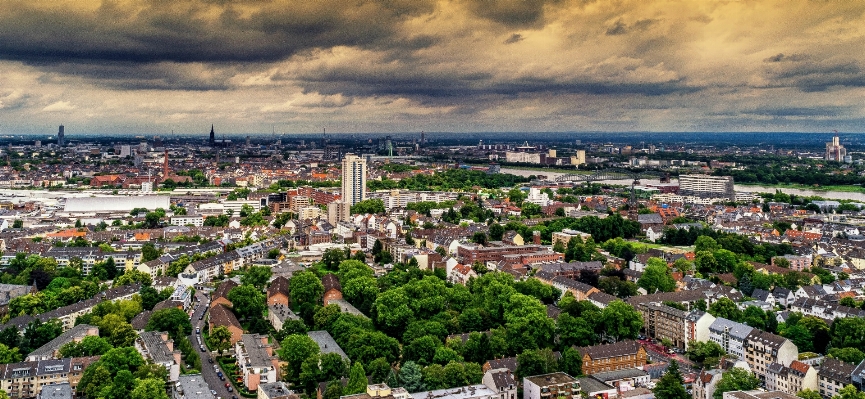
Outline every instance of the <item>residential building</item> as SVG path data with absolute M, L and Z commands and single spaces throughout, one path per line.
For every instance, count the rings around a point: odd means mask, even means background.
M 164 367 L 168 373 L 168 382 L 176 382 L 180 374 L 181 354 L 180 350 L 174 350 L 173 340 L 169 339 L 168 333 L 164 332 L 141 332 L 134 342 L 134 347 L 147 361 Z
M 342 162 L 342 180 L 341 201 L 345 202 L 348 207 L 352 206 L 366 199 L 366 191 L 367 169 L 366 160 L 353 154 L 349 153 L 345 157 Z
M 724 392 L 722 398 L 725 399 L 799 399 L 798 396 L 778 391 L 771 391 L 755 390 L 753 391 L 732 391 Z
M 852 375 L 856 366 L 836 359 L 826 358 L 818 371 L 818 377 L 819 393 L 825 398 L 831 398 L 838 395 L 839 391 L 847 385 L 852 384 Z
M 745 341 L 749 334 L 754 330 L 752 327 L 723 318 L 717 318 L 709 327 L 709 339 L 719 344 L 724 349 L 726 353 L 733 355 L 740 359 L 745 359 L 745 352 L 744 347 Z
M 533 376 L 523 378 L 523 399 L 580 399 L 581 384 L 577 379 L 565 373 L 559 372 Z
M 188 374 L 180 376 L 174 388 L 173 399 L 214 399 L 215 396 L 201 374 Z
M 287 306 L 290 304 L 289 287 L 289 280 L 283 276 L 278 276 L 271 281 L 267 291 L 267 304 L 270 306 L 280 304 Z
M 589 376 L 594 379 L 616 388 L 620 392 L 625 392 L 633 390 L 639 386 L 643 386 L 649 383 L 651 379 L 649 374 L 642 370 L 634 368 L 635 369 L 628 369 L 596 373 Z
M 685 196 L 708 197 L 721 197 L 728 198 L 732 201 L 735 201 L 734 181 L 732 176 L 689 175 L 679 175 L 679 194 Z
M 765 386 L 767 390 L 775 390 L 793 394 L 805 389 L 818 390 L 818 373 L 815 368 L 797 360 L 793 360 L 789 366 L 785 366 L 779 363 L 772 363 L 767 368 L 765 380 Z
M 783 337 L 757 329 L 753 329 L 746 338 L 744 343 L 745 359 L 753 371 L 761 380 L 765 381 L 768 367 L 773 363 L 777 363 L 788 367 L 793 361 L 798 359 L 798 348 L 789 340 Z
M 25 360 L 30 361 L 46 360 L 59 358 L 59 351 L 62 346 L 70 342 L 79 342 L 88 336 L 99 336 L 99 329 L 95 326 L 85 324 L 81 324 L 74 327 L 28 354 Z
M 273 354 L 273 348 L 267 343 L 268 338 L 266 335 L 248 334 L 243 334 L 240 341 L 235 344 L 235 353 L 238 367 L 243 377 L 244 387 L 249 391 L 256 391 L 260 385 L 277 381 L 278 360 Z
M 37 398 L 40 399 L 73 399 L 73 392 L 72 388 L 70 384 L 66 382 L 56 384 L 48 385 L 43 385 L 41 390 Z
M 644 323 L 643 328 L 647 336 L 659 340 L 667 339 L 674 344 L 673 346 L 682 350 L 687 350 L 688 343 L 690 338 L 688 325 L 689 317 L 688 312 L 665 305 L 657 303 L 641 303 L 636 308 L 643 316 Z
M 719 382 L 722 376 L 722 370 L 718 369 L 705 370 L 704 368 L 697 376 L 692 385 L 692 395 L 693 399 L 712 399 L 718 382 Z
M 611 344 L 576 348 L 582 357 L 583 361 L 582 371 L 587 375 L 607 371 L 611 371 L 645 367 L 647 358 L 647 354 L 645 350 L 639 342 L 632 340 L 626 340 Z
M 343 298 L 342 293 L 342 288 L 339 280 L 337 276 L 332 273 L 328 273 L 323 276 L 321 280 L 324 287 L 323 303 L 326 307 L 330 302 L 331 300 Z
M 227 299 L 228 293 L 234 288 L 238 286 L 237 282 L 230 280 L 225 280 L 217 286 L 216 290 L 214 290 L 211 296 L 211 300 L 210 305 L 211 308 L 215 307 L 220 304 L 231 307 L 232 305 L 231 301 Z
M 224 305 L 223 304 L 219 304 L 211 308 L 208 320 L 209 331 L 212 333 L 214 328 L 222 326 L 228 328 L 232 335 L 230 340 L 232 345 L 236 344 L 240 340 L 243 333 L 243 329 L 233 312 Z
M 278 382 L 263 383 L 259 385 L 257 392 L 257 399 L 297 399 L 299 398 L 293 391 L 288 389 L 287 385 L 281 381 L 276 381 Z
M 11 399 L 33 398 L 42 391 L 43 387 L 64 383 L 68 383 L 74 392 L 87 366 L 98 360 L 99 356 L 89 357 L 55 359 L 35 361 L 27 361 L 0 365 L 0 389 L 6 392 Z
M 307 334 L 310 338 L 314 340 L 319 347 L 321 354 L 336 353 L 340 355 L 345 359 L 351 361 L 345 353 L 332 337 L 329 332 L 321 330 L 322 331 L 309 331 Z
M 496 399 L 516 399 L 517 391 L 517 385 L 511 370 L 493 370 L 485 373 L 482 379 L 482 384 L 494 392 L 499 396 Z

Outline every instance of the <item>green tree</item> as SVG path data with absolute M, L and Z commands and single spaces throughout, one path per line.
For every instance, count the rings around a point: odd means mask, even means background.
M 723 399 L 723 392 L 740 391 L 746 391 L 756 389 L 760 384 L 760 380 L 753 373 L 737 367 L 733 367 L 727 371 L 722 373 L 722 376 L 716 387 L 716 389 L 713 395 L 713 399 Z
M 403 289 L 393 289 L 384 292 L 379 295 L 374 303 L 373 307 L 374 321 L 384 330 L 393 333 L 404 331 L 409 322 L 414 318 L 414 313 L 408 304 L 410 300 Z
M 708 236 L 699 236 L 694 243 L 695 248 L 695 252 L 704 251 L 714 252 L 720 248 L 717 242 L 712 238 Z
M 671 292 L 675 290 L 676 284 L 672 276 L 666 263 L 661 259 L 652 257 L 648 261 L 646 267 L 642 276 L 638 279 L 637 284 L 651 294 L 658 292 Z
M 220 355 L 231 347 L 231 342 L 232 334 L 228 328 L 224 326 L 218 326 L 213 329 L 210 333 L 209 338 L 209 344 L 211 348 L 216 350 Z
M 843 399 L 865 399 L 865 393 L 858 390 L 855 386 L 848 384 L 838 392 L 839 393 L 832 398 Z
M 293 275 L 290 284 L 290 295 L 292 305 L 297 308 L 304 304 L 308 304 L 315 305 L 321 302 L 322 297 L 324 293 L 324 288 L 320 280 L 315 274 L 310 271 L 303 271 Z
M 244 284 L 233 288 L 228 292 L 227 299 L 232 302 L 233 311 L 242 318 L 260 318 L 267 307 L 265 295 L 257 288 L 251 285 Z
M 148 286 L 152 283 L 152 278 L 150 274 L 139 271 L 135 269 L 130 269 L 123 274 L 116 278 L 113 284 L 114 288 L 115 287 L 140 283 L 144 286 Z
M 690 395 L 686 391 L 684 385 L 684 381 L 678 367 L 678 362 L 671 359 L 667 371 L 658 382 L 654 390 L 655 397 L 658 399 L 689 399 Z
M 612 302 L 601 312 L 599 325 L 603 334 L 607 337 L 615 342 L 624 339 L 635 339 L 642 328 L 643 324 L 642 315 L 630 305 L 618 300 Z
M 163 380 L 150 378 L 146 379 L 135 379 L 134 389 L 129 393 L 130 399 L 168 399 L 165 388 L 165 384 Z
M 347 281 L 343 286 L 343 294 L 346 300 L 353 305 L 364 314 L 368 314 L 378 296 L 380 291 L 378 283 L 374 277 L 362 276 Z
M 0 363 L 5 364 L 20 362 L 23 356 L 19 353 L 19 349 L 16 347 L 10 348 L 4 344 L 0 343 Z
M 597 337 L 592 327 L 585 319 L 578 317 L 574 317 L 566 313 L 562 313 L 556 321 L 557 327 L 557 333 L 560 345 L 564 347 L 577 346 L 589 346 L 597 344 Z
M 847 348 L 833 348 L 829 349 L 828 356 L 851 364 L 857 364 L 857 365 L 865 359 L 865 354 L 860 350 L 856 348 L 849 347 Z
M 349 375 L 349 379 L 345 388 L 344 393 L 350 395 L 364 392 L 368 383 L 367 377 L 363 365 L 359 362 L 355 362 L 352 366 Z
M 838 348 L 853 347 L 865 352 L 865 337 L 862 333 L 865 329 L 865 319 L 861 318 L 838 318 L 831 324 L 830 334 L 832 338 L 831 345 L 834 348 Z
M 157 259 L 161 255 L 160 251 L 156 249 L 152 243 L 145 243 L 142 248 L 142 263 Z
M 306 334 L 293 334 L 286 337 L 283 341 L 278 354 L 281 360 L 288 362 L 287 369 L 287 377 L 289 381 L 295 381 L 299 378 L 302 364 L 306 359 L 319 353 L 319 348 L 315 341 Z
M 707 312 L 716 317 L 720 317 L 739 322 L 743 319 L 743 315 L 734 302 L 728 298 L 720 298 L 720 299 L 711 304 Z
M 422 380 L 423 379 L 422 368 L 412 361 L 406 361 L 399 370 L 398 379 L 401 386 L 409 392 L 418 392 L 426 390 L 426 388 Z
M 349 369 L 348 361 L 343 358 L 339 353 L 328 353 L 320 355 L 320 362 L 321 376 L 320 380 L 328 381 L 333 380 L 338 380 L 345 377 L 348 373 Z
M 572 347 L 566 347 L 562 352 L 562 356 L 558 363 L 560 371 L 564 372 L 572 376 L 577 376 L 582 375 L 582 357 L 578 351 Z
M 379 199 L 369 199 L 358 202 L 357 204 L 351 206 L 350 210 L 352 214 L 382 214 L 386 212 L 385 207 L 383 201 Z
M 698 341 L 693 341 L 688 344 L 689 348 L 686 353 L 688 359 L 700 365 L 713 365 L 725 354 L 726 354 L 724 350 L 720 345 L 713 341 L 708 341 L 704 342 Z
M 272 275 L 272 271 L 270 267 L 264 266 L 252 266 L 247 269 L 241 277 L 241 284 L 253 286 L 262 291 L 267 285 Z
M 804 389 L 796 393 L 797 396 L 803 399 L 823 399 L 819 392 L 815 390 L 809 389 Z
M 192 326 L 188 315 L 182 310 L 175 308 L 169 308 L 156 311 L 151 316 L 146 327 L 146 331 L 161 331 L 169 333 L 176 342 L 184 336 L 192 333 Z M 182 332 L 181 336 L 177 336 L 178 331 Z
M 491 240 L 496 241 L 500 241 L 505 233 L 505 230 L 503 226 L 497 223 L 494 223 L 489 226 L 489 236 Z
M 517 368 L 514 375 L 520 380 L 528 376 L 544 374 L 550 373 L 558 370 L 558 364 L 555 356 L 549 348 L 537 349 L 526 350 L 517 356 Z
M 374 360 L 368 364 L 366 368 L 370 376 L 370 383 L 374 384 L 381 383 L 385 382 L 392 370 L 390 363 L 383 357 L 379 357 Z
M 321 330 L 331 330 L 332 325 L 337 319 L 341 313 L 340 307 L 335 304 L 330 304 L 320 308 L 315 313 L 313 317 L 315 328 Z
M 437 347 L 441 346 L 440 341 L 436 338 L 429 335 L 424 336 L 413 340 L 403 348 L 403 357 L 404 361 L 413 361 L 420 365 L 429 365 L 434 357 L 435 353 Z

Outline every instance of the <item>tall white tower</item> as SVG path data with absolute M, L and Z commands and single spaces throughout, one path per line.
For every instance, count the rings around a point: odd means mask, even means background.
M 366 160 L 351 153 L 347 153 L 342 162 L 342 189 L 341 194 L 343 203 L 349 207 L 358 203 L 366 198 L 366 191 L 367 169 Z

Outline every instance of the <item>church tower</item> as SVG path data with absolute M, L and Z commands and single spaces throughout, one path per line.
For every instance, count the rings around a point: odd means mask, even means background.
M 214 146 L 215 144 L 215 136 L 214 129 L 213 125 L 212 125 L 209 137 L 209 142 L 211 146 Z

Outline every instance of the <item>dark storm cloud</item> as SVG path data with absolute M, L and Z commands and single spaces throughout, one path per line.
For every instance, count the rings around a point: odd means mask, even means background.
M 524 38 L 521 34 L 517 33 L 513 33 L 509 38 L 504 41 L 504 44 L 511 44 L 519 42 L 523 40 L 524 40 Z
M 807 92 L 823 91 L 835 87 L 843 86 L 850 87 L 865 87 L 865 72 L 857 61 L 841 59 L 815 59 L 804 56 L 786 57 L 781 54 L 767 59 L 767 64 L 766 74 L 770 87 L 795 87 Z
M 848 107 L 826 106 L 815 106 L 813 107 L 767 107 L 759 108 L 749 111 L 743 112 L 746 114 L 763 116 L 784 117 L 835 117 L 844 115 L 850 112 Z
M 625 23 L 622 19 L 618 19 L 618 20 L 606 29 L 606 34 L 612 36 L 619 35 L 623 35 L 635 31 L 643 31 L 647 29 L 657 21 L 653 19 L 645 19 L 639 20 L 629 25 Z
M 406 18 L 431 10 L 431 3 L 423 0 L 409 1 L 396 0 L 384 1 L 360 0 L 349 2 L 334 0 L 270 2 L 250 2 L 254 7 L 244 8 L 244 2 L 200 1 L 172 2 L 161 0 L 127 3 L 104 1 L 95 12 L 65 9 L 61 7 L 39 7 L 39 2 L 7 1 L 0 16 L 0 58 L 30 62 L 81 61 L 97 60 L 147 63 L 163 61 L 184 62 L 262 62 L 279 60 L 306 49 L 341 45 L 356 46 L 372 46 L 393 36 L 395 24 Z
M 557 1 L 535 0 L 465 0 L 465 3 L 469 10 L 478 16 L 510 27 L 530 27 L 537 26 L 543 22 L 544 18 L 544 6 L 548 3 L 554 3 Z

